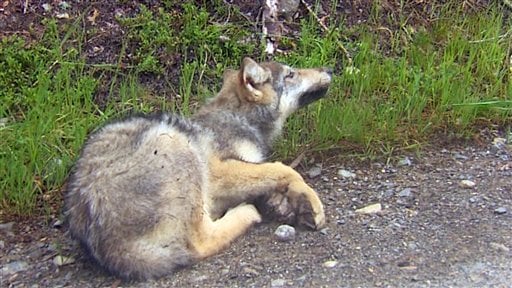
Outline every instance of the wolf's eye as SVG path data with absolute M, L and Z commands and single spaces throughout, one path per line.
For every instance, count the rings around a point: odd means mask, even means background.
M 286 78 L 290 78 L 288 79 L 294 78 L 296 73 L 294 71 L 290 70 L 290 72 L 284 77 Z

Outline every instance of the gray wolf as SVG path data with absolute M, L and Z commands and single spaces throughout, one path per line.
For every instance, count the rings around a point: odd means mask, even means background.
M 133 116 L 107 124 L 89 136 L 69 176 L 65 190 L 65 212 L 70 233 L 76 238 L 94 260 L 113 274 L 125 279 L 147 279 L 161 277 L 184 265 L 188 265 L 219 252 L 254 224 L 263 219 L 255 205 L 258 199 L 263 199 L 288 219 L 293 218 L 295 222 L 317 230 L 325 224 L 325 216 L 321 201 L 315 192 L 294 169 L 279 162 L 265 162 L 275 138 L 279 135 L 286 118 L 294 111 L 324 96 L 331 81 L 332 70 L 326 68 L 310 69 L 297 69 L 274 62 L 258 63 L 249 58 L 244 58 L 239 70 L 226 70 L 220 92 L 189 118 L 164 113 L 146 116 Z

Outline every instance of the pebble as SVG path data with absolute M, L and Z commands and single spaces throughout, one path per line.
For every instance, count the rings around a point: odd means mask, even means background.
M 58 219 L 53 223 L 52 227 L 57 229 L 62 227 L 63 223 L 60 219 Z
M 459 182 L 459 187 L 466 189 L 470 189 L 476 186 L 476 183 L 470 180 L 463 180 Z
M 325 267 L 328 268 L 333 268 L 337 266 L 338 262 L 339 261 L 333 260 L 329 260 L 323 263 L 324 268 Z
M 399 160 L 397 164 L 399 166 L 411 166 L 412 164 L 412 162 L 410 158 L 406 156 L 407 157 L 403 157 L 405 158 Z
M 203 282 L 207 280 L 208 280 L 208 276 L 206 275 L 201 275 L 196 277 L 192 280 L 195 282 Z
M 277 227 L 277 228 L 274 233 L 278 241 L 285 242 L 293 241 L 296 235 L 296 231 L 294 227 L 289 225 L 284 224 Z
M 307 173 L 308 177 L 311 178 L 315 178 L 321 175 L 321 167 L 316 166 L 309 169 L 309 171 Z
M 248 276 L 258 276 L 261 274 L 258 271 L 252 268 L 248 267 L 244 267 L 243 269 L 243 273 Z
M 503 244 L 494 242 L 491 242 L 490 245 L 493 249 L 504 252 L 509 252 L 510 250 L 510 248 L 509 248 Z
M 271 285 L 269 286 L 274 287 L 282 287 L 286 285 L 286 280 L 284 279 L 274 279 L 272 280 L 271 281 Z
M 498 207 L 500 208 L 496 208 L 494 211 L 494 213 L 499 215 L 507 213 L 507 209 L 504 207 Z
M 0 249 L 4 250 L 3 249 L 5 248 L 5 244 L 3 240 L 0 240 Z
M 355 178 L 356 176 L 356 174 L 347 170 L 343 169 L 339 169 L 341 170 L 338 170 L 337 174 L 342 177 L 345 178 Z
M 381 211 L 382 211 L 382 205 L 379 203 L 375 203 L 377 204 L 372 204 L 356 210 L 355 212 L 357 213 L 364 214 L 370 214 L 377 213 Z
M 464 155 L 459 153 L 455 153 L 454 156 L 455 159 L 458 160 L 467 160 L 470 158 Z
M 507 141 L 505 138 L 497 137 L 493 139 L 492 143 L 494 147 L 500 150 L 505 148 Z
M 14 227 L 14 222 L 9 222 L 7 223 L 0 223 L 0 231 L 4 231 L 8 232 L 12 231 L 13 225 Z
M 61 19 L 69 19 L 70 17 L 68 13 L 60 13 L 56 15 L 56 18 Z
M 401 197 L 411 197 L 412 195 L 412 189 L 410 188 L 407 188 L 403 189 L 403 190 L 399 192 L 398 196 Z
M 220 271 L 221 275 L 223 275 L 224 276 L 229 274 L 230 270 L 227 268 L 225 268 Z
M 28 269 L 29 267 L 28 263 L 24 261 L 13 261 L 15 262 L 11 262 L 4 265 L 1 270 L 2 275 L 6 276 L 12 274 L 24 271 Z
M 62 266 L 71 264 L 75 262 L 75 259 L 72 257 L 68 257 L 60 255 L 58 255 L 53 259 L 53 263 L 57 266 Z
M 50 12 L 52 10 L 52 6 L 50 4 L 46 3 L 42 4 L 41 6 L 45 12 Z

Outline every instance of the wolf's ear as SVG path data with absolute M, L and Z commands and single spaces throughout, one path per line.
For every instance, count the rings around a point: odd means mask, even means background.
M 255 88 L 255 85 L 265 83 L 271 76 L 270 71 L 264 68 L 250 58 L 247 57 L 243 59 L 241 67 L 242 78 L 243 84 L 250 93 L 254 96 L 255 100 L 262 97 L 263 93 L 259 90 Z

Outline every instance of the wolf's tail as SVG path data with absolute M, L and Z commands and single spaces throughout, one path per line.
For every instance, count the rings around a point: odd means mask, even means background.
M 120 244 L 114 247 L 109 247 L 108 251 L 93 251 L 87 244 L 82 243 L 91 258 L 102 267 L 112 274 L 125 280 L 140 280 L 155 279 L 170 274 L 179 268 L 185 266 L 192 264 L 195 260 L 194 256 L 191 252 L 181 245 L 173 244 L 163 246 L 149 243 L 142 244 Z M 132 247 L 126 247 L 128 245 Z

